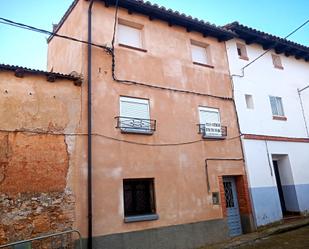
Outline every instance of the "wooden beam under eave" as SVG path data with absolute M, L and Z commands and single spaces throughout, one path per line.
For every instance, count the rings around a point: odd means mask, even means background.
M 246 39 L 245 43 L 248 45 L 250 45 L 257 42 L 259 39 L 256 37 L 250 39 Z
M 24 77 L 25 71 L 22 69 L 16 69 L 14 73 L 15 76 L 19 78 L 23 78 Z
M 286 50 L 287 52 L 287 48 L 285 47 L 280 47 L 282 48 L 278 47 L 280 48 L 275 48 L 275 53 L 277 54 L 281 54 L 285 52 Z
M 267 43 L 263 45 L 262 46 L 264 50 L 267 50 L 274 47 L 276 43 L 274 42 L 270 42 L 272 43 Z

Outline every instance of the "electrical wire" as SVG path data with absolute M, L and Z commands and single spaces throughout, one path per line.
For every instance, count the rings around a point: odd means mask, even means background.
M 120 139 L 102 134 L 100 133 L 92 133 L 92 135 L 119 142 L 123 142 L 125 143 L 144 146 L 159 147 L 177 146 L 188 145 L 208 141 L 204 139 L 193 140 L 184 142 L 174 143 L 147 143 L 137 142 L 129 140 Z M 12 130 L 0 129 L 0 132 L 23 132 L 32 134 L 47 135 L 53 135 L 57 136 L 61 135 L 66 136 L 85 136 L 88 134 L 86 133 L 65 133 L 61 132 L 45 131 L 40 130 L 24 129 L 18 129 Z M 238 138 L 242 135 L 238 135 L 236 136 L 224 139 L 223 141 L 229 140 L 233 140 Z
M 187 90 L 174 88 L 166 87 L 130 80 L 118 79 L 115 73 L 115 68 L 116 66 L 115 61 L 114 44 L 115 42 L 116 26 L 114 23 L 114 27 L 112 43 L 112 49 L 105 45 L 101 45 L 94 43 L 89 43 L 89 42 L 72 37 L 58 34 L 54 32 L 49 31 L 32 26 L 21 23 L 16 22 L 5 18 L 0 17 L 1 23 L 28 30 L 35 32 L 46 34 L 51 36 L 55 36 L 61 38 L 90 45 L 95 47 L 102 48 L 112 56 L 112 76 L 114 81 L 127 84 L 153 88 L 156 89 L 165 90 L 182 93 L 195 95 L 204 96 L 226 100 L 232 100 L 232 97 L 228 97 L 220 96 L 204 93 Z M 115 23 L 117 23 L 118 5 L 117 5 L 115 17 Z
M 82 40 L 69 36 L 57 34 L 57 33 L 46 30 L 32 26 L 17 22 L 4 18 L 0 17 L 0 23 L 11 26 L 16 27 L 27 30 L 44 34 L 61 38 L 84 44 L 87 44 L 95 47 L 102 48 L 108 52 L 109 52 L 110 54 L 111 50 L 108 46 L 94 43 L 90 43 L 86 41 Z

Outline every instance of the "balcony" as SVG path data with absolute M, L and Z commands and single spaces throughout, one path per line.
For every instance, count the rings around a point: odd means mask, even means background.
M 149 135 L 153 134 L 156 129 L 156 120 L 148 119 L 135 118 L 129 117 L 118 116 L 114 118 L 117 120 L 117 124 L 116 128 L 120 129 L 122 133 L 129 133 L 144 134 Z
M 225 126 L 221 126 L 220 124 L 216 123 L 207 123 L 205 124 L 198 124 L 199 134 L 202 134 L 202 137 L 206 139 L 225 139 L 227 135 L 227 127 Z

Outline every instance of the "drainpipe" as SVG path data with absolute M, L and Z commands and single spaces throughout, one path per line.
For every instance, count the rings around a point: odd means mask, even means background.
M 88 180 L 87 184 L 88 190 L 88 234 L 87 247 L 88 249 L 92 249 L 92 93 L 91 80 L 92 82 L 91 75 L 92 67 L 91 63 L 92 59 L 91 48 L 92 50 L 91 44 L 92 40 L 91 35 L 92 22 L 91 24 L 92 16 L 91 18 L 92 12 L 93 0 L 91 0 L 88 10 L 88 66 L 87 71 L 88 69 L 88 96 L 87 103 L 88 115 L 87 120 L 88 118 L 87 126 L 88 130 L 87 134 L 88 142 Z
M 302 112 L 303 117 L 305 125 L 306 133 L 307 133 L 307 137 L 309 137 L 309 134 L 308 127 L 306 119 L 305 114 L 303 103 L 301 96 L 301 92 L 309 88 L 309 85 L 307 85 L 307 86 L 301 89 L 297 89 L 298 93 L 298 94 L 300 101 Z

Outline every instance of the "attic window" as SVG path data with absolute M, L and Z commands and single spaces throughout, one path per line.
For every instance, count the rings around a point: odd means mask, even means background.
M 191 40 L 191 51 L 193 64 L 205 66 L 213 68 L 213 67 L 211 64 L 210 56 L 209 45 L 194 41 Z
M 119 20 L 118 23 L 118 32 L 117 36 L 119 45 L 122 46 L 139 50 L 146 52 L 146 51 L 143 47 L 143 41 L 142 36 L 143 26 L 141 25 L 125 21 L 126 20 Z
M 238 43 L 236 44 L 237 48 L 237 53 L 240 59 L 249 60 L 247 53 L 246 46 L 244 44 Z
M 272 61 L 275 68 L 280 69 L 284 69 L 282 65 L 282 63 L 281 59 L 279 55 L 272 54 Z

